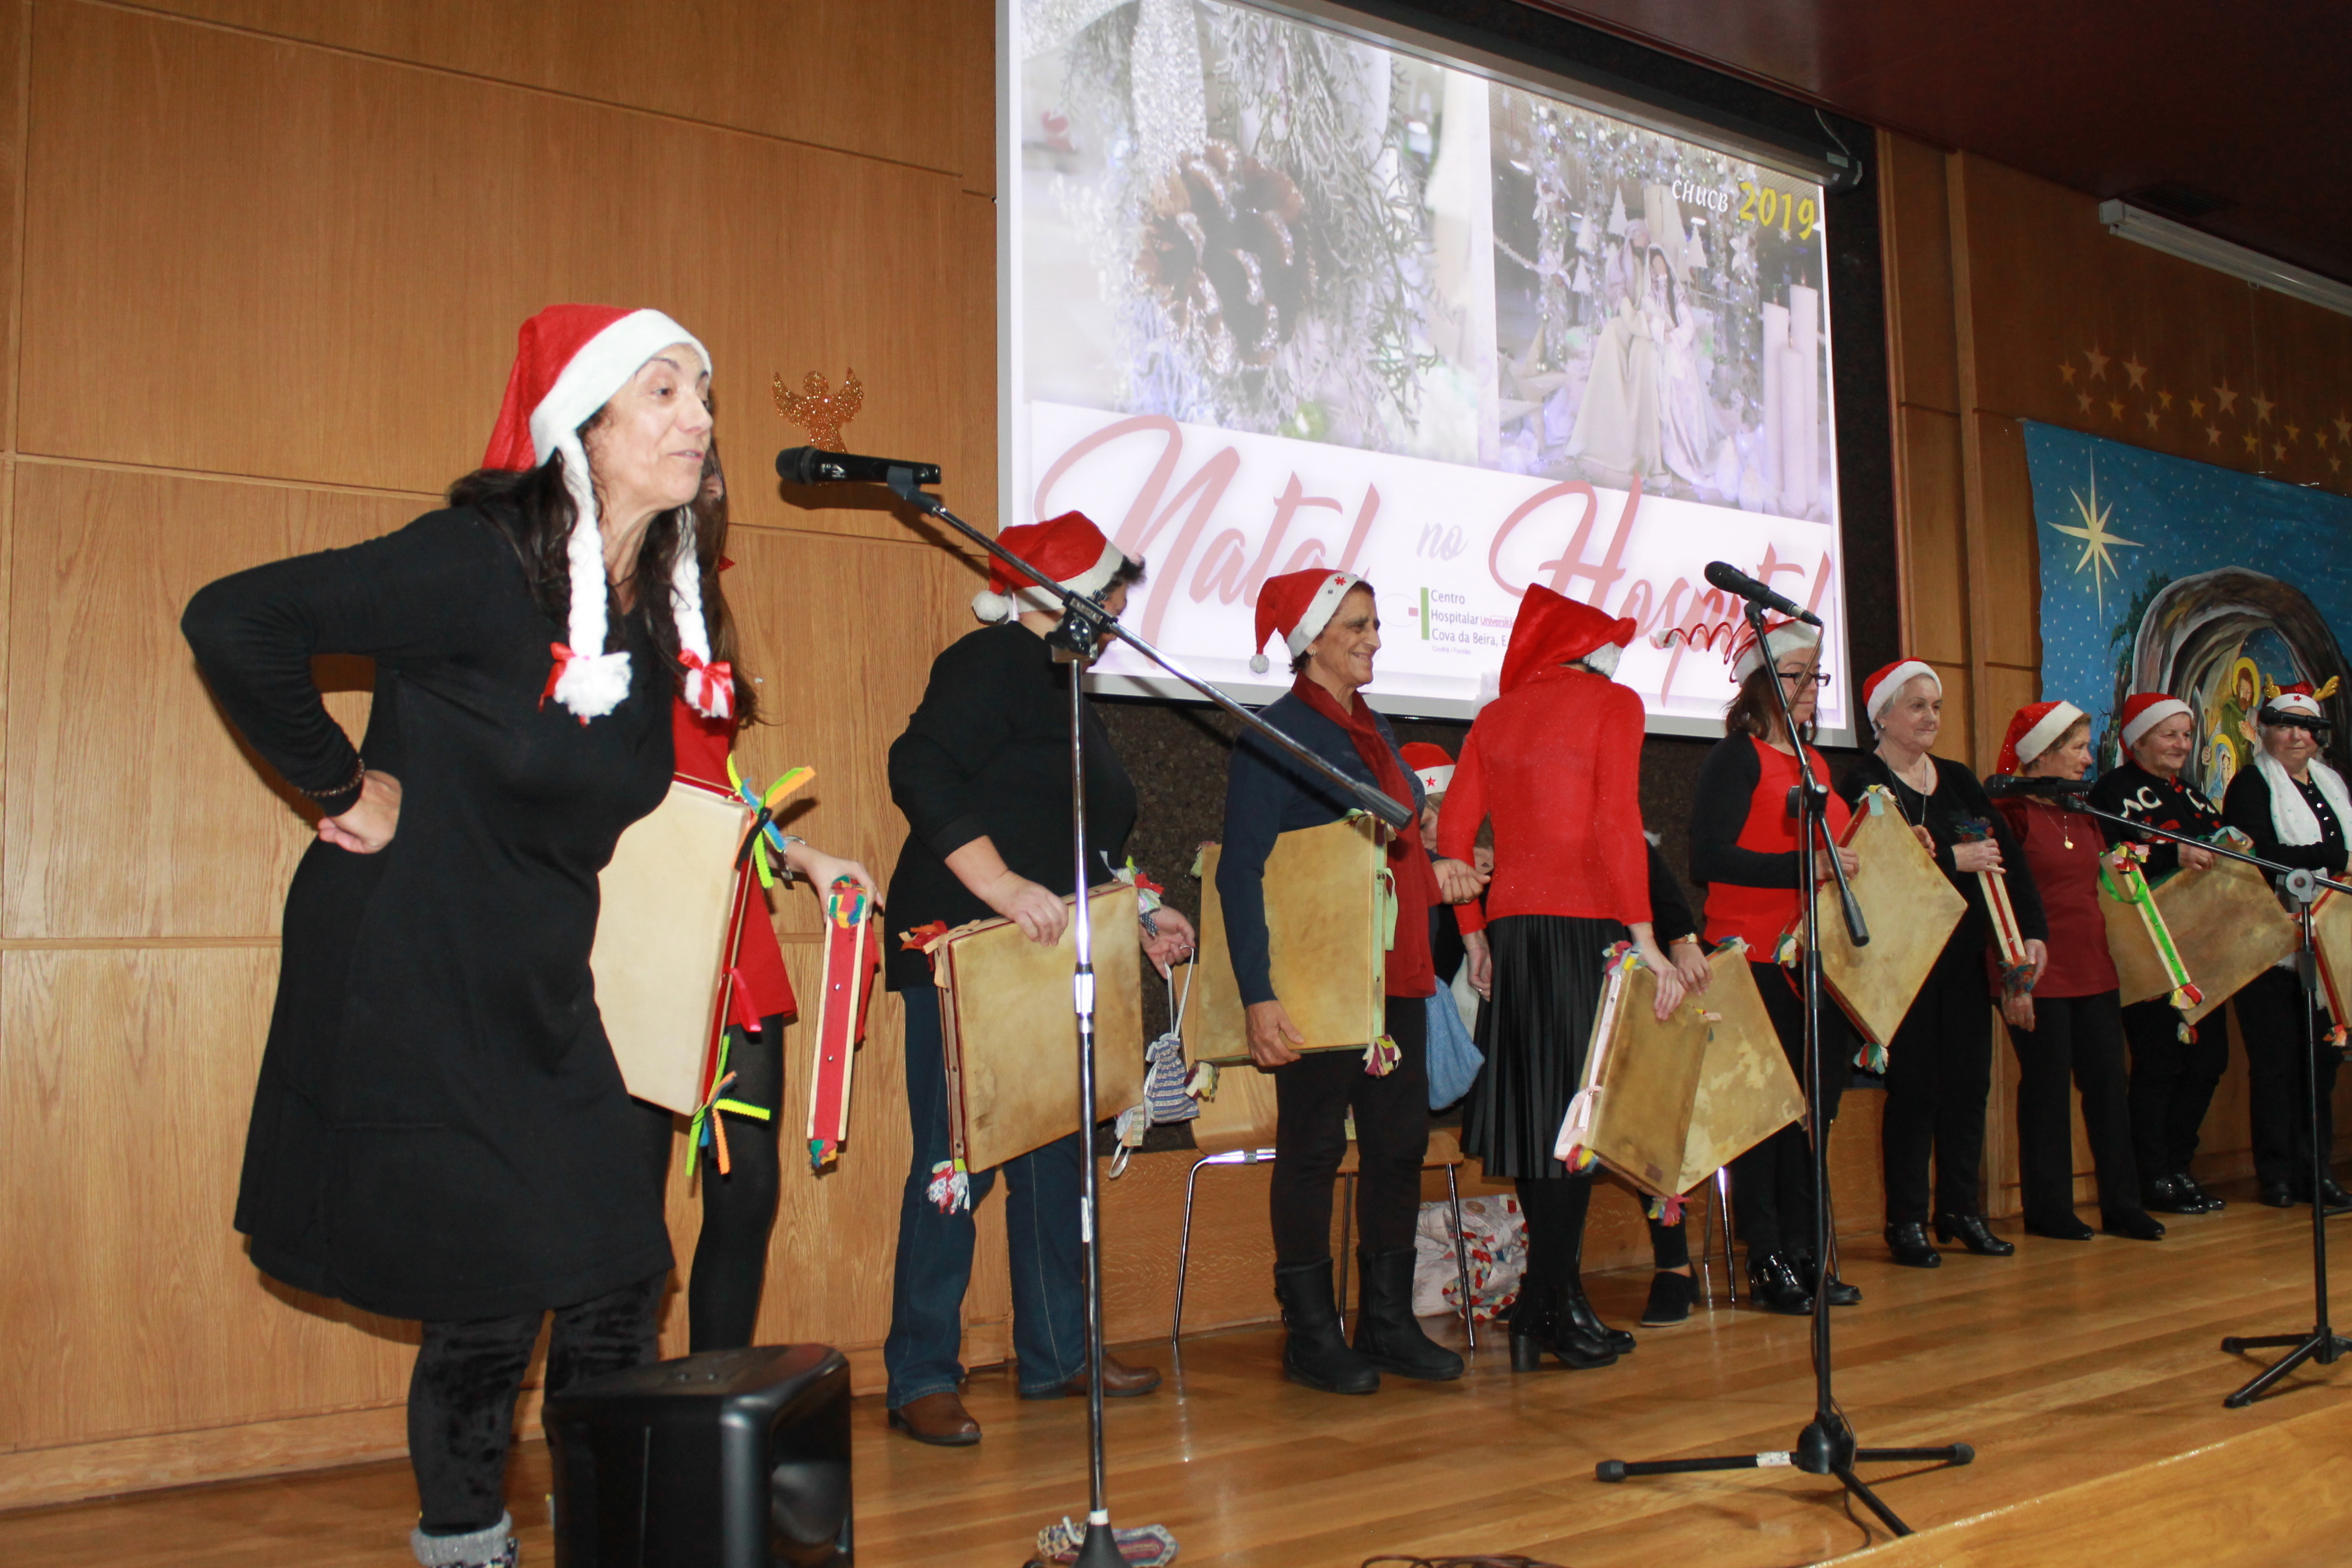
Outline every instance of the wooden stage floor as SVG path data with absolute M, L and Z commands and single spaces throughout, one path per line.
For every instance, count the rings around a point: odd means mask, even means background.
M 1868 1479 L 1922 1536 L 1868 1554 L 1871 1564 L 2092 1563 L 2126 1559 L 2276 1564 L 2352 1560 L 2352 1363 L 2305 1368 L 2252 1409 L 2226 1412 L 2220 1402 L 2257 1363 L 2218 1352 L 2222 1335 L 2295 1331 L 2310 1325 L 2308 1213 L 2254 1206 L 2241 1183 L 2225 1214 L 2175 1220 L 2165 1242 L 2021 1240 L 2016 1258 L 1983 1260 L 1953 1251 L 1935 1272 L 1895 1268 L 1874 1241 L 1850 1242 L 1845 1272 L 1868 1299 L 1837 1315 L 1838 1396 L 1866 1443 L 1895 1447 L 1967 1440 L 1979 1458 L 1967 1468 L 1873 1470 Z M 1187 1568 L 1339 1568 L 1379 1553 L 1520 1553 L 1575 1568 L 1674 1563 L 1679 1568 L 1768 1568 L 1827 1561 L 1885 1543 L 1887 1534 L 1829 1479 L 1782 1468 L 1598 1484 L 1595 1461 L 1789 1447 L 1811 1410 L 1804 1322 L 1719 1307 L 1678 1329 L 1643 1331 L 1641 1350 L 1603 1372 L 1512 1375 L 1499 1328 L 1460 1384 L 1425 1386 L 1393 1380 L 1369 1399 L 1320 1396 L 1278 1380 L 1278 1331 L 1253 1329 L 1189 1340 L 1178 1370 L 1160 1344 L 1126 1352 L 1171 1372 L 1160 1394 L 1113 1405 L 1108 1423 L 1114 1518 L 1171 1526 Z M 0 1516 L 0 1560 L 16 1568 L 223 1568 L 258 1563 L 384 1568 L 402 1563 L 414 1498 L 404 1466 L 380 1464 Z M 968 1398 L 988 1436 L 974 1450 L 929 1450 L 887 1433 L 878 1400 L 858 1401 L 856 1462 L 860 1563 L 1018 1565 L 1040 1525 L 1085 1505 L 1081 1404 L 1021 1405 L 1001 1373 L 975 1376 Z M 546 1451 L 536 1442 L 519 1448 L 510 1492 L 529 1564 L 551 1562 L 545 1523 Z M 1628 1325 L 1637 1314 L 1646 1274 L 1595 1279 L 1604 1313 Z M 2341 1220 L 2330 1238 L 2352 1250 L 2352 1220 Z

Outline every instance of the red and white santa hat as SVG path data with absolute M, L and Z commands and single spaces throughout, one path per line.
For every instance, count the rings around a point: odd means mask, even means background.
M 2120 710 L 2122 744 L 2128 751 L 2158 725 L 2173 717 L 2190 715 L 2192 710 L 2185 702 L 2164 692 L 2141 692 L 2128 698 Z
M 1454 772 L 1454 758 L 1442 747 L 1430 742 L 1412 742 L 1400 747 L 1400 754 L 1405 765 L 1420 780 L 1425 795 L 1433 796 L 1445 794 Z
M 1081 596 L 1097 595 L 1110 585 L 1128 559 L 1083 512 L 1073 510 L 1042 522 L 1004 529 L 997 542 L 1048 576 L 1068 593 Z M 1026 612 L 1060 613 L 1061 603 L 1029 578 L 992 556 L 989 588 L 973 596 L 973 613 L 984 623 L 1003 623 Z
M 2266 680 L 2268 697 L 2262 706 L 2262 713 L 2293 714 L 2317 720 L 2325 719 L 2322 700 L 2334 695 L 2339 685 L 2338 679 L 2331 677 L 2327 682 L 2316 688 L 2307 681 L 2284 686 Z
M 2063 732 L 2085 717 L 2082 710 L 2062 700 L 2030 704 L 2017 710 L 2009 726 L 1994 769 L 1997 774 L 2014 775 L 2049 749 Z
M 1887 665 L 1867 677 L 1862 684 L 1863 705 L 1867 717 L 1874 725 L 1884 711 L 1910 680 L 1924 677 L 1931 682 L 1939 696 L 1941 691 L 1940 678 L 1931 666 L 1921 660 L 1906 658 Z
M 1318 637 L 1349 591 L 1363 580 L 1344 571 L 1314 568 L 1268 578 L 1261 586 L 1255 606 L 1255 638 L 1249 666 L 1254 672 L 1264 674 L 1271 667 L 1263 650 L 1269 637 L 1278 632 L 1283 636 L 1289 657 L 1294 660 Z
M 547 307 L 522 324 L 506 395 L 481 467 L 527 472 L 562 456 L 563 479 L 577 515 L 567 545 L 569 607 L 566 642 L 552 647 L 557 662 L 547 692 L 584 722 L 613 710 L 629 693 L 632 664 L 627 651 L 604 652 L 608 628 L 608 584 L 595 492 L 578 430 L 662 350 L 682 343 L 692 349 L 706 374 L 713 368 L 707 350 L 677 322 L 658 310 L 569 304 Z M 672 608 L 689 704 L 709 718 L 726 719 L 732 714 L 732 679 L 727 664 L 712 664 L 700 594 L 700 578 L 690 510 L 684 519 L 671 565 Z
M 1736 679 L 1742 682 L 1762 667 L 1768 658 L 1777 666 L 1779 660 L 1791 652 L 1818 649 L 1822 637 L 1822 628 L 1789 618 L 1769 618 L 1764 627 L 1764 647 L 1760 652 L 1754 627 L 1744 621 L 1727 653 Z

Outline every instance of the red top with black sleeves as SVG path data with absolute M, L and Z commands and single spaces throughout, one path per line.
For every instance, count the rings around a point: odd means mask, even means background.
M 1799 917 L 1796 820 L 1788 810 L 1789 793 L 1800 778 L 1795 757 L 1748 734 L 1734 734 L 1717 744 L 1703 766 L 1694 804 L 1691 843 L 1694 879 L 1706 883 L 1705 939 L 1711 947 L 1737 935 L 1748 944 L 1752 962 L 1770 962 L 1780 936 Z M 1852 813 L 1846 802 L 1832 793 L 1826 798 L 1825 813 L 1832 837 L 1842 842 Z M 1830 775 L 1825 760 L 1809 745 L 1807 754 L 1817 782 L 1826 785 Z
M 2010 796 L 1993 801 L 2018 838 L 2046 917 L 2048 963 L 2033 988 L 2034 995 L 2054 998 L 2086 997 L 2118 989 L 2120 982 L 2108 946 L 2105 918 L 2099 903 L 2100 858 L 2106 844 L 2099 820 L 2042 801 Z
M 732 943 L 740 995 L 730 1002 L 730 1018 L 755 1022 L 772 1016 L 794 1014 L 796 1004 L 761 890 L 755 886 L 751 889 Z M 675 697 L 672 714 L 677 774 L 728 790 L 727 762 L 734 731 L 733 721 L 706 718 Z

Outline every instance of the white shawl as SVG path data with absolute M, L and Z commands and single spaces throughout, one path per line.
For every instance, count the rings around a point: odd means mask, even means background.
M 2318 818 L 2283 764 L 2265 749 L 2257 752 L 2253 762 L 2268 787 L 2273 826 L 2282 844 L 2293 846 L 2317 845 L 2323 838 Z M 2315 757 L 2309 763 L 2311 776 L 2336 816 L 2340 830 L 2352 835 L 2352 803 L 2342 777 L 2330 766 Z

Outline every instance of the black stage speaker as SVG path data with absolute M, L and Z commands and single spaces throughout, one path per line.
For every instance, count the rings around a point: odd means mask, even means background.
M 853 1560 L 848 1363 L 832 1347 L 809 1344 L 705 1352 L 587 1379 L 546 1402 L 544 1416 L 554 1471 L 553 1511 L 556 1568 L 848 1568 Z

